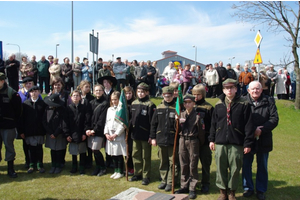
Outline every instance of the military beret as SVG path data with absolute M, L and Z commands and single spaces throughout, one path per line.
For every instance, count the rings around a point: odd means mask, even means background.
M 37 86 L 33 86 L 27 91 L 30 92 L 31 92 L 35 90 L 39 90 L 41 89 Z
M 237 80 L 230 78 L 226 79 L 222 84 L 223 86 L 231 84 L 237 85 Z
M 195 102 L 195 97 L 193 95 L 189 94 L 188 94 L 184 96 L 183 100 L 185 101 L 186 100 L 190 100 L 194 102 Z
M 1 72 L 0 73 L 0 80 L 5 80 L 6 78 L 5 74 Z
M 141 89 L 149 91 L 149 86 L 145 83 L 144 82 L 140 83 L 137 87 L 137 89 Z
M 25 77 L 22 82 L 23 84 L 29 82 L 33 81 L 34 80 L 30 77 Z
M 174 88 L 170 86 L 166 86 L 162 88 L 162 93 L 169 93 L 173 94 L 174 92 Z

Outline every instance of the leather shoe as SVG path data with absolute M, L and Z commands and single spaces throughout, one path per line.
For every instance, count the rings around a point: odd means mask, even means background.
M 142 180 L 142 176 L 138 175 L 134 175 L 133 177 L 128 180 L 131 182 L 141 180 Z
M 259 192 L 259 190 L 256 195 L 259 200 L 265 200 L 266 198 L 264 193 L 263 192 Z
M 16 172 L 12 169 L 8 170 L 8 176 L 11 178 L 17 178 L 18 177 Z
M 189 190 L 186 188 L 180 188 L 179 190 L 175 191 L 175 194 L 178 194 L 189 193 Z
M 195 191 L 189 191 L 189 199 L 195 199 L 197 196 Z
M 201 188 L 201 192 L 204 193 L 208 193 L 209 191 L 209 186 L 205 186 L 204 184 Z
M 165 188 L 165 191 L 168 192 L 172 190 L 172 185 L 171 184 L 167 184 Z
M 143 178 L 142 183 L 142 185 L 148 185 L 150 183 L 150 179 L 148 178 Z
M 245 190 L 243 193 L 243 197 L 249 197 L 253 195 L 254 193 L 254 191 L 252 190 Z
M 164 188 L 168 185 L 165 183 L 161 183 L 158 187 L 158 189 L 166 189 Z

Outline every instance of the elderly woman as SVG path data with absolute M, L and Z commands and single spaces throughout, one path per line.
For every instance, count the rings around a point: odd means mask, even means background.
M 191 71 L 190 69 L 193 78 L 192 79 L 191 86 L 195 86 L 197 84 L 198 76 L 198 72 L 196 71 L 196 67 L 197 66 L 193 65 L 191 67 Z
M 277 82 L 276 83 L 276 90 L 277 98 L 279 99 L 283 99 L 285 97 L 286 93 L 287 93 L 285 83 L 286 85 L 287 78 L 286 74 L 283 73 L 281 68 L 280 70 L 279 68 L 278 73 L 278 74 L 276 78 Z
M 61 67 L 58 63 L 59 59 L 57 58 L 55 58 L 49 68 L 50 78 L 50 85 L 52 85 L 52 83 L 56 78 L 60 78 L 61 68 Z M 52 89 L 53 91 L 53 88 Z
M 31 63 L 27 61 L 27 57 L 23 56 L 22 58 L 22 62 L 20 68 L 22 80 L 23 79 L 26 77 L 33 77 L 34 75 L 33 67 Z
M 67 57 L 65 58 L 64 59 L 64 64 L 62 64 L 61 69 L 62 78 L 65 84 L 65 88 L 63 89 L 70 91 L 71 91 L 71 87 L 73 87 L 73 71 L 72 66 L 69 62 L 69 58 Z
M 79 57 L 75 57 L 75 61 L 72 65 L 73 73 L 74 89 L 77 88 L 81 81 L 81 74 L 82 64 L 78 61 L 80 61 L 80 58 Z
M 208 95 L 206 96 L 210 97 L 215 98 L 217 94 L 216 91 L 217 87 L 219 83 L 219 77 L 218 73 L 215 68 L 213 68 L 212 64 L 209 64 L 209 68 L 207 72 L 206 73 L 206 82 L 208 86 Z

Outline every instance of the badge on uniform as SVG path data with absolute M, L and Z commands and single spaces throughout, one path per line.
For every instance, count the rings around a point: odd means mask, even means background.
M 169 118 L 175 118 L 175 112 L 170 112 L 169 114 Z
M 146 116 L 147 114 L 147 110 L 142 110 L 141 113 L 141 115 Z
M 3 97 L 3 103 L 9 103 L 9 98 L 7 97 Z

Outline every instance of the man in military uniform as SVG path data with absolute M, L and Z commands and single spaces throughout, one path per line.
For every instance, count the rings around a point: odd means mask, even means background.
M 235 200 L 235 191 L 237 190 L 239 183 L 239 174 L 242 167 L 243 159 L 243 154 L 247 154 L 251 151 L 251 147 L 254 141 L 254 133 L 255 127 L 252 118 L 251 108 L 248 102 L 241 97 L 236 95 L 237 89 L 237 81 L 229 78 L 222 83 L 223 87 L 223 94 L 219 96 L 220 100 L 216 103 L 212 119 L 210 134 L 208 138 L 210 142 L 210 149 L 216 151 L 215 156 L 216 164 L 217 168 L 216 173 L 216 184 L 220 191 L 220 195 L 218 200 Z M 229 195 L 227 195 L 227 190 L 229 190 Z M 228 168 L 230 172 L 228 176 Z
M 204 143 L 205 144 L 200 147 L 199 157 L 202 167 L 202 176 L 201 185 L 202 183 L 201 191 L 204 193 L 208 193 L 210 184 L 210 168 L 212 160 L 212 153 L 209 147 L 209 145 L 208 138 L 211 125 L 211 121 L 212 115 L 214 108 L 212 105 L 205 100 L 206 94 L 205 86 L 201 84 L 195 85 L 192 91 L 192 93 L 195 98 L 196 104 L 195 106 L 196 112 L 200 114 L 203 119 L 204 117 L 205 135 L 205 139 Z
M 5 81 L 6 78 L 4 73 L 0 72 L 0 150 L 1 152 L 2 140 L 6 148 L 5 159 L 8 163 L 8 176 L 16 179 L 17 175 L 14 169 L 14 162 L 16 153 L 14 147 L 14 140 L 16 137 L 16 131 L 17 121 L 21 115 L 22 107 L 21 99 L 18 93 L 10 87 L 8 85 Z M 1 162 L 1 155 L 0 160 Z
M 151 123 L 151 128 L 150 137 L 152 140 L 152 145 L 154 146 L 158 145 L 158 152 L 160 160 L 160 164 L 159 168 L 160 172 L 160 175 L 162 179 L 161 183 L 158 187 L 158 189 L 163 189 L 166 191 L 171 191 L 172 187 L 172 178 L 173 156 L 174 141 L 176 130 L 175 109 L 176 103 L 174 97 L 173 99 L 174 88 L 170 86 L 165 86 L 162 90 L 164 100 L 163 103 L 159 104 L 157 108 L 154 113 Z M 178 154 L 176 151 L 175 156 L 175 176 L 179 175 L 178 174 L 178 170 L 177 166 L 178 160 Z

